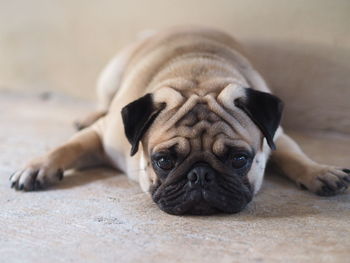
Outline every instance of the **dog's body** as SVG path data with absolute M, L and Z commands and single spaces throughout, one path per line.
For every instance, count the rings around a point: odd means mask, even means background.
M 282 109 L 280 100 L 271 94 L 263 79 L 246 58 L 240 46 L 229 36 L 219 31 L 203 28 L 175 28 L 143 39 L 123 50 L 107 67 L 102 74 L 98 84 L 99 112 L 89 116 L 79 126 L 87 127 L 78 133 L 67 143 L 48 154 L 29 163 L 24 170 L 17 172 L 11 177 L 12 185 L 18 189 L 31 190 L 56 181 L 60 178 L 64 170 L 102 164 L 108 164 L 123 171 L 131 178 L 139 182 L 143 190 L 152 194 L 153 199 L 164 211 L 175 214 L 189 213 L 210 213 L 215 211 L 236 212 L 244 208 L 261 186 L 265 167 L 271 148 L 278 147 L 272 154 L 272 158 L 285 174 L 299 185 L 321 195 L 333 195 L 345 190 L 349 182 L 349 170 L 318 164 L 308 158 L 291 138 L 287 136 L 279 125 Z M 130 156 L 130 143 L 132 147 Z

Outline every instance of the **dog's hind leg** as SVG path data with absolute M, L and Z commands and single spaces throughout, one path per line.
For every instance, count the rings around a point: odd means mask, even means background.
M 108 111 L 110 105 L 114 97 L 117 93 L 119 88 L 122 81 L 123 75 L 128 64 L 130 60 L 133 55 L 144 41 L 155 33 L 152 31 L 146 31 L 139 36 L 139 40 L 127 46 L 123 49 L 114 57 L 113 57 L 101 72 L 97 81 L 96 90 L 98 102 L 97 105 L 97 110 L 78 120 L 74 123 L 76 128 L 79 130 L 83 129 L 93 124 L 100 118 L 106 115 Z
M 97 83 L 96 89 L 98 100 L 98 104 L 97 106 L 99 111 L 107 111 L 110 105 L 110 104 L 118 90 L 120 86 L 125 69 L 135 49 L 135 45 L 130 45 L 125 48 L 118 53 L 106 66 L 102 71 L 99 76 Z
M 76 128 L 79 130 L 83 129 L 93 124 L 100 118 L 106 115 L 112 100 L 117 92 L 120 85 L 125 68 L 129 60 L 133 50 L 133 46 L 129 46 L 123 50 L 112 59 L 103 70 L 100 75 L 97 82 L 97 95 L 98 101 L 97 106 L 97 110 L 88 114 L 88 115 L 74 122 Z
M 99 119 L 107 114 L 107 111 L 99 110 L 101 111 L 98 111 L 92 112 L 83 118 L 74 122 L 75 127 L 77 130 L 81 130 L 86 128 L 90 126 L 94 123 Z
M 303 152 L 295 141 L 283 132 L 282 131 L 276 140 L 276 150 L 272 152 L 271 160 L 276 164 L 285 175 L 297 183 L 302 188 L 323 196 L 331 196 L 345 191 L 350 183 L 350 170 L 342 168 L 325 165 L 320 164 L 312 160 Z

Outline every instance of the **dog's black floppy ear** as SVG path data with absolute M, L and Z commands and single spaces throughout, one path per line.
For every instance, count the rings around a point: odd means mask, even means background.
M 121 112 L 123 121 L 125 134 L 132 147 L 131 148 L 131 156 L 133 156 L 138 150 L 139 143 L 147 129 L 148 129 L 161 110 L 156 108 L 153 102 L 152 96 L 151 94 L 147 94 L 142 97 L 132 102 L 124 107 Z
M 262 132 L 267 141 L 267 142 L 271 149 L 276 149 L 273 139 L 275 133 L 280 123 L 282 114 L 283 106 L 283 102 L 277 97 L 273 95 L 268 93 L 262 92 L 249 88 L 245 88 L 246 97 L 237 98 L 234 102 L 237 107 L 244 111 L 259 128 Z

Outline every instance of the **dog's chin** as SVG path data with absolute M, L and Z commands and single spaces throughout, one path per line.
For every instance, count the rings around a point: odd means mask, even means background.
M 179 196 L 178 198 L 174 199 L 161 198 L 157 200 L 154 200 L 161 210 L 167 213 L 175 215 L 208 215 L 224 213 L 229 214 L 237 213 L 243 210 L 246 206 L 252 199 L 252 195 L 245 192 L 245 194 L 238 198 L 233 198 L 229 196 L 224 196 L 214 192 L 208 190 L 200 189 L 196 189 Z

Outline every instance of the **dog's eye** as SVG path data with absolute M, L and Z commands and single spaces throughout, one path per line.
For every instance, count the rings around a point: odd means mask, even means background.
M 247 164 L 249 160 L 248 156 L 244 154 L 236 154 L 232 156 L 231 161 L 232 166 L 234 169 L 238 169 L 242 168 L 247 165 Z
M 174 163 L 173 160 L 167 157 L 160 157 L 157 161 L 156 163 L 158 167 L 162 169 L 163 170 L 170 170 L 174 167 Z

